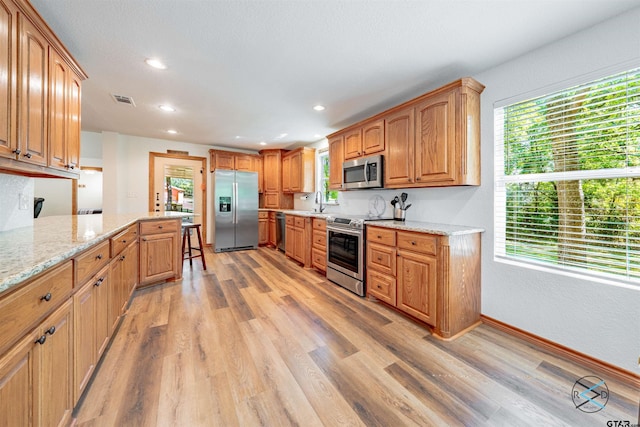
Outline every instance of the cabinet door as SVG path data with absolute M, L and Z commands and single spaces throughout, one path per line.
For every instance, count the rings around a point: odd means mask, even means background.
M 270 235 L 268 236 L 269 242 L 268 240 L 269 245 L 274 246 L 275 248 L 276 242 L 276 226 L 275 213 L 270 211 L 269 216 L 269 229 L 268 234 Z
M 139 271 L 139 246 L 137 242 L 135 242 L 126 249 L 126 257 L 124 261 L 125 267 L 125 275 L 123 287 L 125 294 L 123 303 L 125 306 L 138 283 Z M 170 255 L 172 255 L 174 259 L 177 250 L 178 252 L 177 237 L 174 233 L 175 241 Z M 175 260 L 173 264 L 175 269 L 173 271 L 176 276 L 178 273 Z
M 49 166 L 59 169 L 65 169 L 67 156 L 66 152 L 67 138 L 67 106 L 68 96 L 69 68 L 53 48 L 49 48 L 49 62 L 50 66 L 49 73 L 49 149 Z
M 263 157 L 264 179 L 264 192 L 279 192 L 281 185 L 281 169 L 282 167 L 279 152 L 265 152 Z
M 414 179 L 414 108 L 409 108 L 388 116 L 385 120 L 385 137 L 387 150 L 384 162 L 385 175 L 384 176 L 385 186 L 394 187 L 400 187 L 404 185 L 413 183 Z
M 44 38 L 25 16 L 19 14 L 19 49 L 18 102 L 17 110 L 19 127 L 18 138 L 18 148 L 21 152 L 19 159 L 40 165 L 46 165 L 48 160 L 47 149 L 47 124 L 48 106 L 47 99 L 48 79 L 47 58 L 48 46 Z
M 362 132 L 362 146 L 364 154 L 368 155 L 384 151 L 385 147 L 384 120 L 380 120 L 364 126 Z
M 304 228 L 294 227 L 294 242 L 295 240 L 293 251 L 294 253 L 293 258 L 301 263 L 305 263 L 305 256 L 304 252 L 308 247 L 305 241 L 305 237 Z
M 178 275 L 180 266 L 177 263 L 176 251 L 179 251 L 178 238 L 176 233 L 166 233 L 153 235 L 143 236 L 140 242 L 140 284 L 146 284 L 161 281 L 165 279 L 174 277 Z
M 216 151 L 214 155 L 215 162 L 214 165 L 214 169 L 218 169 L 235 170 L 235 157 L 232 153 L 221 151 Z
M 282 158 L 282 192 L 291 192 L 291 156 L 286 156 Z
M 269 240 L 269 232 L 268 227 L 269 223 L 268 219 L 259 219 L 259 235 L 258 244 L 260 245 L 264 245 L 268 244 Z
M 4 76 L 0 80 L 0 156 L 12 158 L 15 158 L 16 143 L 14 125 L 15 127 L 15 85 L 16 79 L 11 76 L 15 76 L 16 68 L 16 12 L 15 7 L 11 3 L 0 0 L 0 76 Z
M 258 173 L 258 192 L 261 193 L 264 191 L 264 180 L 263 165 L 263 161 L 262 156 L 254 156 L 253 159 L 253 170 Z
M 80 141 L 81 123 L 80 119 L 81 115 L 81 80 L 72 72 L 70 72 L 68 99 L 67 127 L 68 129 L 67 134 L 68 138 L 67 143 L 67 156 L 66 163 L 70 169 L 78 169 L 80 165 Z
M 33 374 L 37 366 L 35 358 L 35 340 L 38 332 L 34 331 L 14 346 L 0 358 L 0 426 L 33 426 L 37 411 L 36 400 L 36 387 Z
M 110 264 L 110 270 L 109 275 L 110 281 L 108 291 L 108 319 L 109 335 L 112 336 L 121 313 L 121 311 L 123 304 L 124 285 L 123 285 L 125 274 L 125 266 L 124 262 L 126 255 L 123 259 L 122 254 L 112 260 Z
M 295 227 L 287 225 L 285 233 L 285 252 L 286 256 L 290 257 L 295 259 L 295 240 L 296 242 L 295 235 Z
M 431 182 L 447 182 L 456 180 L 456 171 L 457 157 L 456 148 L 455 103 L 457 91 L 452 91 L 432 98 L 416 106 L 415 162 L 415 180 L 420 183 Z
M 398 251 L 397 268 L 397 308 L 431 325 L 435 325 L 436 321 L 436 285 L 437 281 L 436 258 L 407 251 Z
M 96 348 L 96 294 L 94 291 L 94 281 L 90 280 L 73 296 L 74 304 L 74 401 L 78 400 L 82 392 L 86 386 L 94 370 L 97 359 Z
M 253 171 L 253 161 L 252 156 L 248 155 L 235 155 L 235 169 L 239 171 Z
M 306 171 L 302 170 L 302 152 L 298 152 L 291 156 L 290 161 L 290 171 L 289 175 L 291 192 L 302 192 L 303 190 L 304 175 Z
M 343 140 L 343 136 L 341 135 L 332 138 L 329 142 L 329 189 L 338 190 L 342 188 L 344 155 Z
M 38 375 L 38 393 L 39 415 L 37 425 L 46 426 L 60 426 L 67 425 L 71 418 L 73 406 L 72 395 L 73 369 L 73 331 L 72 300 L 68 300 L 40 325 L 41 337 L 46 337 L 46 341 L 42 345 L 37 344 L 39 370 Z
M 359 157 L 363 154 L 362 151 L 362 136 L 361 129 L 359 128 L 344 134 L 344 156 L 345 160 Z

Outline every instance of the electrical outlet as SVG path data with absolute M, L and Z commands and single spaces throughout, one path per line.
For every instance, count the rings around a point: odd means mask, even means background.
M 133 192 L 128 192 L 127 195 L 128 198 L 137 198 L 137 193 Z
M 18 209 L 21 210 L 28 210 L 29 208 L 29 199 L 27 195 L 22 193 L 19 193 L 19 202 Z

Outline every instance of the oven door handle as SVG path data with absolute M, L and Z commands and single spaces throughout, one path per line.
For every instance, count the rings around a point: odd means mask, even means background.
M 364 236 L 363 230 L 360 229 L 356 230 L 352 230 L 336 227 L 332 227 L 327 225 L 327 231 L 331 231 L 350 235 L 358 237 L 360 236 Z

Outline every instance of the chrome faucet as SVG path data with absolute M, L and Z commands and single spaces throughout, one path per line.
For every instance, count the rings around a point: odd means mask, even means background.
M 323 195 L 321 191 L 317 191 L 315 197 L 315 203 L 320 205 L 319 206 L 318 210 L 321 214 L 323 212 L 326 207 L 324 206 L 323 205 L 322 198 L 323 200 Z

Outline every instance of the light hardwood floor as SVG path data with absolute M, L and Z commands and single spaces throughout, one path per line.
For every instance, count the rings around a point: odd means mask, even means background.
M 305 270 L 272 249 L 262 248 L 256 251 L 215 254 L 207 250 L 207 271 L 201 271 L 199 262 L 185 267 L 183 280 L 138 291 L 76 414 L 79 426 L 393 426 L 416 425 L 519 426 L 526 425 L 605 426 L 608 420 L 629 420 L 632 425 L 637 422 L 640 392 L 485 325 L 479 327 L 450 343 L 431 338 L 429 331 L 381 305 L 358 297 L 330 282 L 313 270 Z M 593 374 L 605 378 L 611 395 L 604 410 L 589 415 L 575 408 L 570 394 L 577 378 Z

